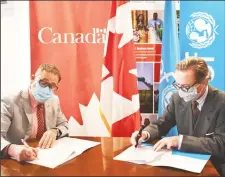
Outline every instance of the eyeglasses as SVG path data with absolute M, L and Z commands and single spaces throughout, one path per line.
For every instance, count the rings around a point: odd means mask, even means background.
M 48 86 L 49 88 L 50 89 L 54 91 L 58 90 L 58 86 L 57 88 L 56 84 L 52 83 L 54 84 L 51 84 L 43 80 L 39 80 L 39 82 L 40 86 L 44 88 Z
M 194 88 L 194 86 L 198 83 L 196 82 L 193 84 L 189 86 L 182 86 L 178 84 L 174 81 L 172 84 L 177 90 L 181 89 L 182 91 L 187 92 L 192 88 Z

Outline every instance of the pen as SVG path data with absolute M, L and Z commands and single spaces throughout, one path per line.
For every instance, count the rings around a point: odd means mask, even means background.
M 31 148 L 33 147 L 30 147 L 24 139 L 21 139 L 22 143 L 26 146 L 25 147 L 33 149 Z M 39 161 L 39 158 L 37 156 L 36 157 Z
M 141 138 L 142 134 L 142 132 L 144 129 L 145 128 L 150 124 L 150 120 L 146 118 L 144 121 L 144 126 L 143 124 L 139 130 L 138 134 L 136 138 L 136 143 L 135 148 L 137 148 L 139 139 Z M 142 118 L 141 117 L 141 119 L 142 119 Z
M 141 135 L 139 132 L 136 138 L 136 143 L 135 148 L 137 148 L 139 139 L 140 139 Z

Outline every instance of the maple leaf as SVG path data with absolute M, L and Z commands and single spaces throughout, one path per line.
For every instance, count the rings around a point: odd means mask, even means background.
M 119 34 L 113 33 L 109 31 L 109 33 L 108 44 L 105 59 L 105 67 L 108 69 L 109 73 L 102 79 L 104 80 L 111 76 L 113 77 L 113 79 L 114 91 L 125 98 L 129 100 L 132 100 L 132 95 L 134 95 L 138 93 L 137 84 L 137 79 L 135 75 L 130 72 L 131 70 L 136 69 L 136 62 L 134 62 L 135 58 L 133 57 L 134 53 L 134 47 L 132 42 L 125 44 L 122 48 L 118 48 L 118 46 L 123 34 Z

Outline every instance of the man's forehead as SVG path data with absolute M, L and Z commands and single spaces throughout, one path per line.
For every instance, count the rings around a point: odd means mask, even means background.
M 195 81 L 195 75 L 193 71 L 192 70 L 188 70 L 182 71 L 176 70 L 175 75 L 175 79 L 178 84 L 183 85 L 192 85 Z
M 38 77 L 41 79 L 45 79 L 52 83 L 53 83 L 57 84 L 58 82 L 58 76 L 50 72 L 48 72 L 44 70 L 45 71 L 41 71 L 38 73 Z

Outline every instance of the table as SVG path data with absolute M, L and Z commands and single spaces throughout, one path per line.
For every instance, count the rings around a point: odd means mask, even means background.
M 124 150 L 131 145 L 128 138 L 112 137 L 75 137 L 78 138 L 96 141 L 101 142 L 101 144 L 93 148 L 89 149 L 82 154 L 60 166 L 54 169 L 49 168 L 31 164 L 25 162 L 21 163 L 11 159 L 7 159 L 1 160 L 1 176 L 52 176 L 116 176 L 177 176 L 219 176 L 216 170 L 209 160 L 206 165 L 201 174 L 197 174 L 173 168 L 167 167 L 155 167 L 147 165 L 139 165 L 127 162 L 113 160 L 113 158 Z M 35 142 L 28 143 L 32 146 L 37 145 L 37 141 Z

